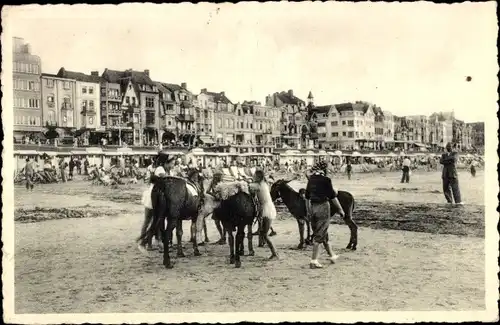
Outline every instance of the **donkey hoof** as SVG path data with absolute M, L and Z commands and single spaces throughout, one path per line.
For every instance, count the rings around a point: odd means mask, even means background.
M 297 249 L 304 249 L 304 243 L 300 243 L 297 247 Z
M 275 236 L 278 234 L 274 231 L 272 231 L 269 235 L 270 237 Z
M 231 257 L 229 263 L 231 264 L 235 264 L 235 258 L 233 257 Z
M 241 261 L 236 261 L 235 264 L 235 268 L 241 268 Z
M 248 256 L 255 256 L 255 252 L 252 250 L 251 252 L 250 250 Z
M 346 249 L 352 249 L 352 244 L 348 244 L 346 247 Z
M 209 243 L 211 241 L 207 238 L 205 238 L 204 242 L 207 243 Z
M 356 246 L 352 246 L 351 249 L 351 250 L 356 251 L 357 249 L 357 247 Z
M 239 251 L 238 254 L 240 256 L 244 256 L 244 251 L 242 250 L 243 251 Z
M 164 265 L 166 269 L 173 269 L 173 264 L 170 262 L 166 263 Z
M 194 256 L 201 256 L 202 254 L 198 251 L 194 251 Z
M 186 257 L 184 253 L 182 252 L 178 252 L 177 255 L 178 258 L 182 258 Z

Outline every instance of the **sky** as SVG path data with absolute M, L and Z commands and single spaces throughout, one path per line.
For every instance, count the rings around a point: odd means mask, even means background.
M 33 53 L 41 57 L 43 73 L 56 73 L 62 66 L 68 70 L 89 73 L 96 70 L 102 73 L 105 68 L 120 70 L 132 68 L 138 70 L 149 69 L 152 80 L 173 83 L 186 82 L 190 91 L 196 94 L 203 88 L 216 92 L 224 91 L 233 103 L 249 100 L 265 101 L 266 95 L 291 89 L 304 101 L 311 90 L 317 106 L 360 100 L 370 102 L 397 115 L 428 115 L 437 111 L 454 111 L 457 118 L 470 122 L 486 120 L 495 116 L 497 108 L 497 51 L 496 44 L 497 26 L 495 2 L 440 5 L 429 3 L 268 3 L 153 5 L 137 4 L 114 6 L 69 5 L 12 7 L 2 12 L 5 35 L 21 37 L 31 44 Z M 467 76 L 473 77 L 470 82 L 465 81 Z

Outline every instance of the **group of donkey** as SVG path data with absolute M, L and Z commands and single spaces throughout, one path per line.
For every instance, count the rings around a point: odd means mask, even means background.
M 212 214 L 214 220 L 220 221 L 227 236 L 230 250 L 230 263 L 239 268 L 241 264 L 240 256 L 244 254 L 244 245 L 245 229 L 248 229 L 247 234 L 249 255 L 254 256 L 252 227 L 257 216 L 257 208 L 251 193 L 244 191 L 238 191 L 220 201 L 215 200 L 211 195 L 205 193 L 205 185 L 207 181 L 203 175 L 195 170 L 190 170 L 188 179 L 176 177 L 169 177 L 155 181 L 155 189 L 152 193 L 153 219 L 147 230 L 138 240 L 145 240 L 150 242 L 154 236 L 163 241 L 163 265 L 167 268 L 173 268 L 169 250 L 173 235 L 173 230 L 176 229 L 177 245 L 177 257 L 184 257 L 182 242 L 183 229 L 181 224 L 185 220 L 191 220 L 191 239 L 195 256 L 201 255 L 198 248 L 199 242 L 197 238 L 198 230 L 203 228 L 205 235 L 205 242 L 208 242 L 205 218 Z M 280 198 L 297 221 L 300 235 L 299 249 L 303 249 L 308 245 L 312 244 L 311 223 L 307 216 L 305 203 L 298 192 L 291 187 L 286 180 L 280 179 L 273 183 L 270 188 L 272 200 L 275 201 Z M 344 221 L 350 227 L 350 239 L 346 249 L 356 250 L 357 242 L 357 226 L 352 219 L 352 215 L 355 205 L 354 197 L 347 191 L 338 191 L 338 199 L 345 213 Z M 197 195 L 193 195 L 187 188 L 186 184 L 193 184 L 197 190 Z M 337 213 L 337 209 L 331 203 L 331 217 Z M 304 239 L 304 229 L 307 225 L 307 235 Z

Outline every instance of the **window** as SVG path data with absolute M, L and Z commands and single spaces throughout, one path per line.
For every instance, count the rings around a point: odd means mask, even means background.
M 93 117 L 89 117 L 89 125 L 91 125 L 95 122 L 94 121 Z
M 93 94 L 94 90 L 94 88 L 93 87 L 89 87 L 89 94 Z
M 29 108 L 39 108 L 39 100 L 37 99 L 29 99 L 28 102 Z
M 146 102 L 145 104 L 147 108 L 154 108 L 154 106 L 155 102 L 153 97 L 146 97 Z
M 46 86 L 49 88 L 53 88 L 54 86 L 54 80 L 50 79 L 46 79 Z
M 353 127 L 354 125 L 354 121 L 353 120 L 349 120 L 348 122 L 348 126 L 349 126 Z
M 344 136 L 346 136 L 346 132 L 342 132 L 342 136 L 346 137 Z
M 331 135 L 331 137 L 338 137 L 338 132 L 332 132 Z
M 346 120 L 342 121 L 342 125 L 346 125 L 346 121 L 344 121 Z
M 82 94 L 86 94 L 87 92 L 87 87 L 82 87 Z
M 146 111 L 145 113 L 146 113 L 145 115 L 146 119 L 146 124 L 148 125 L 155 124 L 155 113 L 152 111 Z
M 331 126 L 338 126 L 338 121 L 332 121 L 331 124 Z
M 82 111 L 85 112 L 87 108 L 87 101 L 85 100 L 82 101 L 82 104 L 81 108 L 82 106 Z
M 54 96 L 55 95 L 51 94 L 47 96 L 47 103 L 52 104 L 54 103 Z
M 326 123 L 324 122 L 319 122 L 318 125 L 318 127 L 325 127 L 326 125 Z
M 89 110 L 94 110 L 94 101 L 93 100 L 89 100 Z
M 348 137 L 350 138 L 354 138 L 354 132 L 353 131 L 349 131 L 348 133 Z
M 48 120 L 52 122 L 54 122 L 56 120 L 55 117 L 55 111 L 53 110 L 49 110 L 48 115 Z
M 134 97 L 132 97 L 132 105 L 134 105 L 135 107 L 136 103 L 136 98 Z M 127 103 L 129 103 L 128 101 Z
M 222 119 L 220 118 L 218 118 L 217 121 L 218 128 L 222 128 Z

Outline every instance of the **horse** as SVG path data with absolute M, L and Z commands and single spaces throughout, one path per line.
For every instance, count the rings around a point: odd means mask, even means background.
M 249 256 L 254 256 L 252 226 L 257 215 L 257 208 L 252 196 L 246 187 L 240 183 L 236 182 L 220 184 L 217 187 L 224 188 L 221 200 L 217 200 L 211 195 L 205 193 L 204 203 L 200 211 L 197 223 L 197 228 L 200 228 L 205 219 L 208 215 L 213 214 L 214 220 L 221 221 L 223 228 L 223 232 L 227 233 L 230 250 L 230 264 L 235 264 L 236 269 L 241 267 L 240 256 L 244 255 L 244 246 L 245 228 L 248 228 L 247 234 Z M 236 241 L 233 234 L 236 230 Z M 246 188 L 241 190 L 240 185 Z
M 139 241 L 145 239 L 149 240 L 160 230 L 163 235 L 163 265 L 169 269 L 174 268 L 170 258 L 169 245 L 173 236 L 173 230 L 176 229 L 177 243 L 177 257 L 185 257 L 182 247 L 182 237 L 183 233 L 182 224 L 182 220 L 191 220 L 191 230 L 194 255 L 199 257 L 201 254 L 198 248 L 196 225 L 204 191 L 202 179 L 203 177 L 196 169 L 188 170 L 188 179 L 172 176 L 161 179 L 157 178 L 152 192 L 153 220 L 144 235 L 139 238 Z
M 299 193 L 290 187 L 288 183 L 292 180 L 287 181 L 280 179 L 271 186 L 271 197 L 274 202 L 279 196 L 292 215 L 296 218 L 299 229 L 300 241 L 297 248 L 302 249 L 307 245 L 311 244 L 311 222 L 307 217 L 305 201 L 302 198 Z M 357 233 L 358 227 L 353 221 L 352 216 L 355 206 L 355 201 L 353 196 L 351 193 L 344 191 L 338 191 L 337 198 L 345 213 L 344 221 L 348 226 L 350 230 L 350 239 L 346 248 L 352 250 L 357 250 Z M 338 211 L 336 207 L 330 202 L 330 206 L 331 216 L 334 216 Z M 304 241 L 304 225 L 307 225 L 307 237 Z

